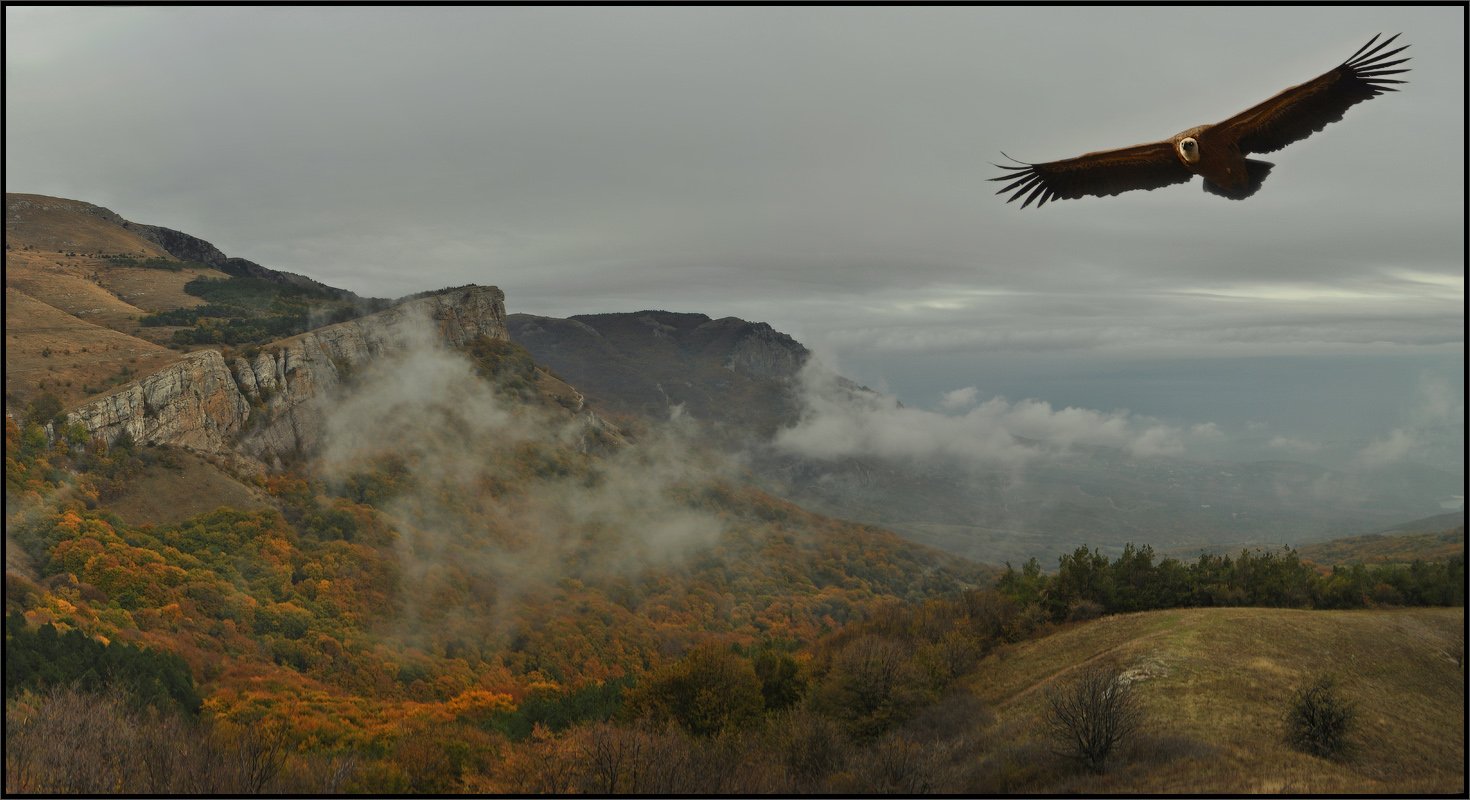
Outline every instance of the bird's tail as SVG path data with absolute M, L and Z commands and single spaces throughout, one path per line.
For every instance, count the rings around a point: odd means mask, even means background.
M 1244 159 L 1247 170 L 1247 180 L 1239 186 L 1232 188 L 1226 188 L 1205 180 L 1203 184 L 1204 191 L 1231 199 L 1240 200 L 1251 196 L 1259 190 L 1262 184 L 1274 166 L 1271 162 L 1249 159 Z

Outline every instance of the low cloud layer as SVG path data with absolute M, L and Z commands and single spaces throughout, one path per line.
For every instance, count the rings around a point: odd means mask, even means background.
M 1464 451 L 1463 424 L 1465 416 L 1463 386 L 1457 387 L 1439 376 L 1425 376 L 1418 382 L 1414 400 L 1401 425 L 1374 439 L 1353 457 L 1353 464 L 1361 468 L 1378 469 L 1409 461 L 1422 461 L 1457 457 L 1463 463 Z
M 779 433 L 774 445 L 787 452 L 820 459 L 871 457 L 911 460 L 943 459 L 983 466 L 1019 465 L 1039 456 L 1060 453 L 1078 445 L 1115 447 L 1141 458 L 1186 455 L 1191 447 L 1219 442 L 1224 434 L 1209 422 L 1188 427 L 1169 425 L 1122 410 L 1106 412 L 1073 407 L 1055 408 L 1047 401 L 1028 399 L 1012 401 L 1000 396 L 982 400 L 978 387 L 966 387 L 948 392 L 941 398 L 942 413 L 906 407 L 890 396 L 854 389 L 819 360 L 811 359 L 798 378 L 803 411 L 797 424 Z

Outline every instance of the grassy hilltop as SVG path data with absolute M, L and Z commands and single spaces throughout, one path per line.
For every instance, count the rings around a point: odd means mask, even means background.
M 1463 651 L 1463 608 L 1342 611 L 1248 608 L 1170 609 L 1106 617 L 1002 650 L 984 660 L 968 686 L 996 715 L 981 735 L 997 745 L 986 760 L 992 791 L 1111 793 L 1322 793 L 1464 793 L 1464 674 L 1455 657 Z M 1107 774 L 1094 777 L 1071 769 L 1051 755 L 1037 728 L 1047 686 L 1092 660 L 1114 660 L 1134 682 L 1148 717 L 1141 733 Z M 1322 672 L 1337 676 L 1343 696 L 1358 707 L 1354 755 L 1342 763 L 1310 756 L 1289 748 L 1283 740 L 1283 715 L 1294 690 Z

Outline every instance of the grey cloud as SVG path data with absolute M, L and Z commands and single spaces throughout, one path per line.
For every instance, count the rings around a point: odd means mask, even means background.
M 1018 467 L 1036 458 L 1054 457 L 1080 445 L 1117 447 L 1138 457 L 1183 456 L 1190 443 L 1214 443 L 1223 435 L 1213 423 L 1201 423 L 1186 429 L 1132 414 L 1124 410 L 1105 412 L 1075 407 L 1055 408 L 1046 401 L 1025 399 L 1013 402 L 998 396 L 981 401 L 977 387 L 966 387 L 945 393 L 942 413 L 903 406 L 890 396 L 853 391 L 839 382 L 831 368 L 817 359 L 811 359 L 798 377 L 803 412 L 796 425 L 781 431 L 773 442 L 780 450 L 816 458 L 878 457 L 915 462 L 951 462 L 974 467 L 999 466 Z

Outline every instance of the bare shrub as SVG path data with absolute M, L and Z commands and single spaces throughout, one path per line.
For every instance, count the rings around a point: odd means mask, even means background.
M 1060 752 L 1078 760 L 1091 772 L 1098 773 L 1105 771 L 1107 759 L 1117 745 L 1137 730 L 1142 721 L 1142 710 L 1131 685 L 1122 678 L 1121 670 L 1117 666 L 1097 664 L 1084 667 L 1069 684 L 1049 690 L 1044 720 L 1047 727 L 1060 747 Z
M 806 708 L 798 708 L 777 718 L 773 723 L 773 743 L 786 776 L 787 790 L 797 793 L 809 793 L 821 791 L 829 777 L 844 767 L 851 749 L 839 725 L 829 717 L 815 713 Z
M 694 737 L 691 742 L 697 782 L 680 793 L 727 794 L 746 795 L 771 792 L 774 787 L 771 774 L 778 770 L 773 759 L 766 765 L 756 735 L 750 731 L 727 731 L 713 737 Z
M 970 772 L 964 792 L 975 794 L 1022 794 L 1038 792 L 1039 788 L 1060 777 L 1066 765 L 1043 743 L 1033 741 L 1016 742 L 1012 741 L 986 753 Z
M 634 732 L 645 740 L 642 763 L 644 767 L 641 773 L 638 791 L 659 794 L 693 793 L 699 779 L 697 762 L 693 749 L 692 737 L 680 728 L 670 725 L 666 730 L 639 729 Z
M 574 785 L 578 791 L 596 795 L 621 794 L 686 794 L 711 792 L 728 777 L 729 767 L 721 757 L 719 742 L 729 734 L 710 737 L 695 737 L 673 723 L 661 727 L 646 725 L 626 727 L 600 722 L 571 729 L 566 735 L 578 763 Z
M 1067 620 L 1073 622 L 1092 620 L 1103 616 L 1106 612 L 1106 608 L 1098 602 L 1088 599 L 1079 599 L 1068 605 Z
M 123 792 L 136 788 L 128 781 L 138 768 L 137 724 L 122 693 L 93 694 L 69 687 L 56 687 L 40 695 L 27 696 L 13 715 L 7 707 L 5 761 L 5 790 L 10 793 L 98 794 Z
M 289 732 L 285 724 L 278 720 L 260 720 L 247 724 L 222 723 L 216 729 L 220 759 L 232 789 L 252 794 L 257 794 L 271 789 L 289 754 Z
M 935 783 L 939 766 L 947 754 L 935 746 L 923 744 L 903 736 L 889 735 L 867 747 L 860 758 L 854 759 L 853 768 L 835 788 L 842 794 L 856 792 L 907 795 L 913 795 L 942 791 Z
M 1045 634 L 1052 624 L 1051 616 L 1042 606 L 1036 603 L 1030 603 L 1020 609 L 1014 617 L 1009 620 L 1003 632 L 1006 641 L 1018 641 L 1036 634 Z
M 291 765 L 290 774 L 283 777 L 283 783 L 292 788 L 289 793 L 332 794 L 342 793 L 347 785 L 358 773 L 361 759 L 356 753 L 344 752 L 340 753 L 321 753 L 300 757 Z
M 137 745 L 141 768 L 133 778 L 144 783 L 139 789 L 145 793 L 203 795 L 223 792 L 232 787 L 227 781 L 231 778 L 220 767 L 221 758 L 214 737 L 196 720 L 148 708 L 140 725 Z
M 645 773 L 647 742 L 646 738 L 618 728 L 606 722 L 600 722 L 578 731 L 577 746 L 583 763 L 582 788 L 586 793 L 605 795 L 638 792 Z
M 208 722 L 174 712 L 139 705 L 124 690 L 113 688 L 98 694 L 63 685 L 39 694 L 24 692 L 6 706 L 5 791 L 19 793 L 165 795 L 245 794 L 275 791 L 289 794 L 339 791 L 356 767 L 356 756 L 304 757 L 294 753 L 287 727 L 278 721 L 240 725 Z M 290 776 L 282 771 L 290 763 Z
M 538 727 L 531 739 L 512 746 L 493 776 L 473 776 L 466 788 L 474 792 L 541 794 L 585 793 L 594 795 L 629 794 L 675 795 L 770 792 L 774 785 L 776 768 L 752 769 L 749 762 L 759 748 L 753 738 L 743 732 L 727 731 L 711 736 L 695 736 L 671 721 L 662 726 L 645 724 L 627 727 L 604 722 L 575 727 L 557 735 Z
M 565 794 L 570 792 L 577 777 L 577 766 L 574 747 L 567 739 L 557 736 L 537 722 L 530 738 L 513 748 L 499 767 L 495 783 L 489 788 L 474 786 L 475 790 L 519 794 Z
M 1353 727 L 1355 712 L 1353 706 L 1338 693 L 1335 679 L 1325 675 L 1315 678 L 1310 684 L 1295 691 L 1285 715 L 1287 741 L 1294 748 L 1320 757 L 1341 759 L 1350 756 L 1349 735 Z
M 985 728 L 994 722 L 995 716 L 985 703 L 972 692 L 964 689 L 952 689 L 935 702 L 922 708 L 901 726 L 901 732 L 920 741 L 963 740 L 967 741 L 973 738 L 978 730 Z

